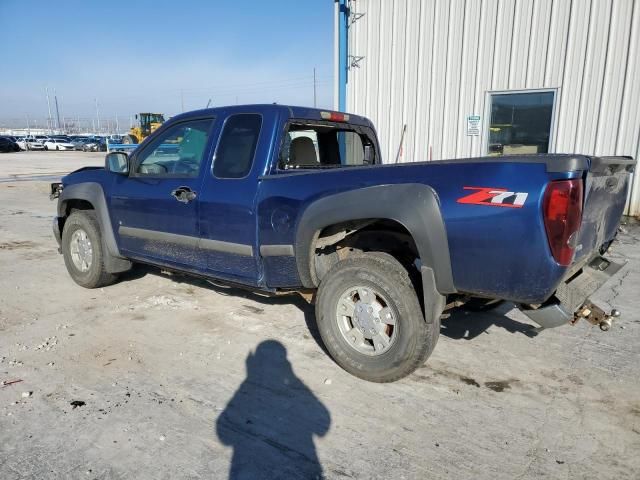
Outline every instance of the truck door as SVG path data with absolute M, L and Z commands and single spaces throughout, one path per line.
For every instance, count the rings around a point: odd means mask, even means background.
M 215 276 L 242 283 L 256 285 L 260 277 L 257 247 L 255 201 L 260 175 L 270 151 L 271 138 L 266 132 L 271 130 L 266 124 L 272 121 L 271 114 L 265 112 L 264 116 L 260 113 L 239 113 L 229 115 L 222 127 L 213 158 L 212 167 L 203 180 L 202 194 L 200 198 L 200 245 L 201 253 L 206 259 L 207 269 Z
M 111 209 L 112 221 L 118 237 L 121 250 L 127 255 L 163 264 L 173 264 L 197 269 L 205 267 L 204 260 L 198 253 L 199 228 L 198 213 L 202 180 L 207 162 L 209 137 L 214 121 L 210 116 L 176 123 L 169 127 L 133 156 L 129 176 L 118 176 L 114 181 L 111 197 Z

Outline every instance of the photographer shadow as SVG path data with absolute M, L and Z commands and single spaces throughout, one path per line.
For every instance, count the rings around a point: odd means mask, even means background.
M 247 375 L 217 420 L 216 433 L 222 443 L 234 448 L 229 474 L 230 480 L 267 478 L 316 479 L 323 478 L 323 471 L 314 443 L 314 436 L 323 436 L 329 431 L 331 420 L 329 411 L 304 383 L 296 376 L 288 359 L 285 347 L 279 341 L 267 340 L 259 344 L 254 353 L 250 353 L 246 361 Z

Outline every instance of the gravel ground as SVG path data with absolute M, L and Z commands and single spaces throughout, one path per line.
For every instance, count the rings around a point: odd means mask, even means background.
M 637 479 L 640 474 L 640 342 L 640 295 L 640 227 L 627 224 L 612 257 L 629 262 L 594 298 L 603 306 L 620 308 L 622 316 L 607 334 L 585 323 L 537 333 L 525 316 L 507 305 L 489 313 L 456 312 L 444 321 L 439 344 L 427 364 L 401 382 L 384 385 L 366 383 L 344 372 L 327 356 L 317 338 L 312 307 L 297 297 L 267 298 L 139 266 L 111 287 L 89 291 L 72 283 L 49 228 L 55 207 L 47 198 L 49 178 L 86 164 L 101 164 L 101 154 L 34 152 L 0 156 L 0 381 L 13 382 L 0 387 L 0 479 L 29 478 L 136 479 L 217 478 L 338 478 L 389 479 L 461 478 L 492 479 L 563 478 Z

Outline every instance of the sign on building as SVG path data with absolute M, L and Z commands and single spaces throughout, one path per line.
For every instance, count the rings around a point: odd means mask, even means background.
M 467 115 L 467 131 L 466 136 L 480 136 L 480 127 L 481 115 Z

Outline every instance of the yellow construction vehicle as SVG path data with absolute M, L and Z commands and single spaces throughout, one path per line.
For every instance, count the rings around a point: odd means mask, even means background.
M 131 128 L 128 134 L 123 137 L 122 144 L 136 144 L 140 143 L 160 126 L 165 120 L 163 114 L 153 113 L 141 113 L 135 116 L 136 119 L 140 124 Z

